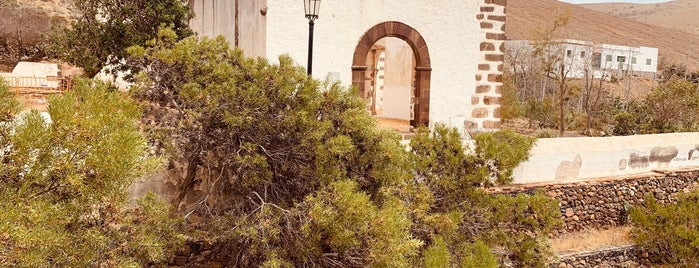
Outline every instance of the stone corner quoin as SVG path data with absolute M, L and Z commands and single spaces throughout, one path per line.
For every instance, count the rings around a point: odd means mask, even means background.
M 482 57 L 479 62 L 475 77 L 476 81 L 475 93 L 471 98 L 472 109 L 471 113 L 471 117 L 464 125 L 471 125 L 479 129 L 494 130 L 499 129 L 501 124 L 500 120 L 501 114 L 500 110 L 503 82 L 502 78 L 504 65 L 506 13 L 507 0 L 483 0 L 480 10 L 476 17 L 480 25 L 481 30 L 485 36 L 485 40 L 480 45 L 480 53 Z

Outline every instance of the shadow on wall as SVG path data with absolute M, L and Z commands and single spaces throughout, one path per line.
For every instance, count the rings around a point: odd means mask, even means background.
M 630 153 L 628 160 L 622 158 L 619 162 L 619 169 L 623 171 L 627 168 L 637 169 L 640 168 L 645 168 L 649 167 L 651 163 L 657 163 L 657 168 L 665 168 L 669 167 L 670 162 L 672 162 L 678 154 L 679 150 L 673 146 L 666 146 L 662 147 L 653 147 L 648 155 L 641 155 L 637 152 Z M 689 155 L 688 160 L 691 160 L 692 151 L 697 149 L 696 148 L 689 151 Z
M 576 154 L 573 161 L 562 161 L 558 166 L 555 173 L 555 180 L 573 180 L 579 178 L 580 168 L 582 164 L 582 159 L 580 154 Z

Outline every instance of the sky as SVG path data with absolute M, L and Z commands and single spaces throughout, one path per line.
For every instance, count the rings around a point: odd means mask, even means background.
M 670 0 L 561 0 L 559 1 L 566 2 L 575 4 L 592 3 L 602 3 L 621 2 L 631 3 L 644 4 L 659 3 L 663 2 L 667 2 Z

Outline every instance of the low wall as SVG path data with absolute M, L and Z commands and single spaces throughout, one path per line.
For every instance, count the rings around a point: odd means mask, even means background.
M 559 256 L 559 261 L 548 266 L 551 268 L 586 267 L 640 267 L 641 260 L 640 262 L 636 246 L 629 246 L 591 252 L 581 253 Z
M 677 171 L 665 173 L 649 173 L 630 177 L 612 178 L 563 184 L 545 184 L 507 187 L 488 189 L 493 193 L 506 194 L 531 193 L 542 189 L 546 195 L 558 200 L 561 213 L 566 225 L 556 233 L 562 233 L 592 228 L 603 229 L 626 224 L 630 206 L 641 204 L 647 194 L 652 193 L 660 203 L 666 203 L 673 200 L 674 194 L 691 190 L 699 187 L 699 169 L 691 170 Z
M 529 160 L 521 164 L 513 171 L 514 184 L 547 183 L 561 183 L 581 181 L 586 179 L 639 174 L 659 170 L 690 168 L 699 168 L 699 133 L 674 133 L 670 134 L 639 135 L 612 137 L 591 137 L 538 139 L 530 154 Z

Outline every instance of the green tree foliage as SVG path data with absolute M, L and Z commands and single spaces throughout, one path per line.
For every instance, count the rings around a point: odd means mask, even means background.
M 70 27 L 56 29 L 52 37 L 49 47 L 50 54 L 75 65 L 83 68 L 88 77 L 93 77 L 106 65 L 114 65 L 114 71 L 124 71 L 129 67 L 122 64 L 122 60 L 127 54 L 124 49 L 134 45 L 145 45 L 146 41 L 150 40 L 155 37 L 161 25 L 167 25 L 173 28 L 181 38 L 192 34 L 188 24 L 193 15 L 186 2 L 182 0 L 123 0 L 119 1 L 109 0 L 75 0 L 75 5 L 80 15 L 71 23 Z
M 558 14 L 554 19 L 550 25 L 538 27 L 533 33 L 534 47 L 533 55 L 537 57 L 541 63 L 542 74 L 556 81 L 558 86 L 557 93 L 557 101 L 559 115 L 558 122 L 559 134 L 563 134 L 565 130 L 565 107 L 569 92 L 568 81 L 571 75 L 571 66 L 570 57 L 567 57 L 560 42 L 554 39 L 554 35 L 557 30 L 566 26 L 569 22 L 571 17 L 570 10 L 567 10 Z
M 0 79 L 0 122 L 5 122 L 9 121 L 22 109 L 21 104 L 18 100 L 14 98 L 14 93 L 10 91 L 8 87 L 5 85 L 4 80 Z
M 395 133 L 377 128 L 375 120 L 365 111 L 365 103 L 353 92 L 334 84 L 320 83 L 308 76 L 286 56 L 280 57 L 278 64 L 270 64 L 266 59 L 246 59 L 238 49 L 230 49 L 225 39 L 189 38 L 176 42 L 172 30 L 163 30 L 151 47 L 131 47 L 131 64 L 142 67 L 132 94 L 143 102 L 146 112 L 143 120 L 156 146 L 171 159 L 178 182 L 174 204 L 186 211 L 202 215 L 206 226 L 199 235 L 221 246 L 214 254 L 233 266 L 295 267 L 301 266 L 352 267 L 410 267 L 419 264 L 458 266 L 462 261 L 472 262 L 475 256 L 493 257 L 489 246 L 505 248 L 513 260 L 528 266 L 543 265 L 547 256 L 545 243 L 539 243 L 556 223 L 557 205 L 539 195 L 512 197 L 487 195 L 481 186 L 507 182 L 516 163 L 527 158 L 533 140 L 510 133 L 487 133 L 477 136 L 473 152 L 468 154 L 457 132 L 437 125 L 433 132 L 420 129 L 407 150 Z M 195 184 L 201 193 L 193 193 Z
M 518 118 L 524 114 L 524 102 L 519 100 L 519 93 L 520 89 L 518 88 L 517 79 L 517 74 L 512 73 L 509 69 L 506 68 L 503 75 L 503 91 L 502 95 L 501 118 L 503 121 L 507 121 L 512 120 Z
M 490 248 L 481 240 L 477 240 L 473 243 L 467 244 L 463 247 L 464 255 L 465 256 L 461 263 L 460 267 L 465 268 L 493 268 L 498 267 L 498 261 L 496 256 L 492 252 Z
M 127 99 L 103 85 L 80 80 L 75 90 L 63 96 L 52 99 L 48 110 L 52 122 L 48 122 L 35 110 L 15 117 L 5 117 L 0 125 L 0 224 L 0 267 L 45 267 L 138 266 L 163 263 L 169 255 L 167 250 L 176 240 L 171 237 L 177 224 L 168 213 L 167 207 L 150 195 L 128 209 L 127 189 L 131 183 L 153 167 L 158 162 L 146 155 L 147 144 L 138 127 L 139 109 Z M 3 114 L 16 114 L 5 104 L 14 102 L 6 87 L 0 85 L 0 108 Z
M 678 77 L 673 77 L 652 90 L 643 101 L 635 101 L 624 103 L 617 101 L 616 106 L 616 110 L 609 114 L 614 114 L 615 129 L 614 133 L 618 135 L 688 132 L 699 130 L 699 86 L 696 84 Z
M 535 122 L 539 128 L 549 128 L 555 126 L 556 122 L 556 118 L 554 117 L 555 111 L 555 107 L 552 98 L 546 98 L 543 100 L 530 99 L 526 102 L 525 107 L 526 115 L 529 119 L 529 124 L 530 128 Z
M 633 229 L 631 233 L 635 243 L 640 246 L 643 251 L 649 253 L 650 260 L 655 263 L 669 264 L 674 267 L 692 267 L 699 263 L 699 214 L 696 213 L 699 208 L 699 192 L 695 191 L 678 197 L 675 203 L 665 205 L 658 203 L 652 195 L 647 196 L 642 206 L 634 207 L 630 214 Z
M 696 131 L 699 127 L 699 93 L 697 84 L 691 82 L 677 77 L 675 77 L 667 82 L 662 84 L 648 95 L 645 100 L 647 111 L 652 121 L 652 132 L 663 133 L 681 131 Z

